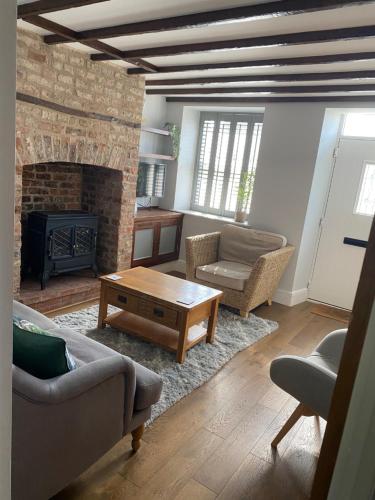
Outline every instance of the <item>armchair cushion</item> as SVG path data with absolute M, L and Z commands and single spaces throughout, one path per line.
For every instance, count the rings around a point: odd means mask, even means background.
M 228 224 L 224 226 L 221 234 L 219 248 L 219 260 L 231 261 L 241 263 L 251 267 L 261 255 L 277 250 L 286 245 L 286 238 L 281 235 L 242 227 Z
M 252 268 L 251 266 L 241 263 L 221 260 L 220 261 L 202 266 L 197 267 L 196 272 L 196 278 L 217 285 L 235 290 L 243 291 L 246 282 L 249 278 Z

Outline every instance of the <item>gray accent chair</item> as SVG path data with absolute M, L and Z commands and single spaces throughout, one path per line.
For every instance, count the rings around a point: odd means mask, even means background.
M 327 420 L 340 362 L 347 331 L 347 329 L 341 329 L 332 332 L 326 336 L 309 356 L 304 357 L 287 355 L 279 357 L 272 361 L 270 368 L 270 376 L 273 382 L 300 402 L 300 403 L 271 443 L 272 448 L 276 448 L 279 443 L 301 416 L 319 416 Z
M 31 322 L 65 339 L 69 350 L 78 365 L 76 369 L 64 375 L 48 380 L 38 379 L 13 365 L 13 424 L 12 447 L 12 499 L 17 500 L 46 500 L 64 488 L 110 449 L 128 433 L 132 433 L 132 447 L 134 451 L 138 450 L 145 423 L 150 417 L 152 405 L 159 400 L 162 387 L 161 377 L 128 358 L 97 342 L 68 328 L 61 328 L 43 315 L 18 302 L 14 302 L 14 314 Z

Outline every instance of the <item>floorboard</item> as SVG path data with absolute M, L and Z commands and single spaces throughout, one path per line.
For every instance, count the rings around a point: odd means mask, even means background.
M 262 306 L 254 312 L 260 316 L 280 322 L 278 330 L 235 356 L 211 380 L 172 407 L 146 430 L 142 447 L 135 456 L 130 451 L 130 440 L 128 436 L 54 499 L 63 500 L 176 499 L 212 500 L 216 498 L 223 500 L 259 499 L 276 500 L 306 500 L 309 495 L 325 425 L 324 421 L 309 417 L 301 419 L 279 445 L 277 452 L 271 450 L 270 443 L 297 404 L 295 400 L 273 385 L 268 376 L 270 363 L 274 357 L 286 353 L 300 355 L 308 354 L 326 334 L 335 329 L 345 327 L 344 323 L 334 319 L 311 314 L 312 304 L 306 303 L 290 308 L 275 303 L 270 307 Z

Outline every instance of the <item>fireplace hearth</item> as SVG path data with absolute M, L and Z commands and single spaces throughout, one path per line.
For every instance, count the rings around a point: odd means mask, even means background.
M 38 276 L 42 291 L 46 286 L 50 276 L 91 268 L 97 278 L 98 271 L 96 263 L 96 247 L 98 227 L 98 217 L 87 212 L 77 210 L 73 211 L 65 210 L 61 211 L 34 211 L 29 214 L 27 226 L 27 246 L 28 264 L 33 274 Z

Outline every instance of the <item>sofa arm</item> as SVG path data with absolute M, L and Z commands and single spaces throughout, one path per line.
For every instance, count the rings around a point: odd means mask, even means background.
M 133 394 L 134 400 L 135 384 L 135 370 L 133 362 L 127 357 L 121 355 L 117 355 L 94 361 L 56 378 L 44 380 L 36 378 L 16 366 L 13 366 L 13 392 L 19 396 L 36 404 L 58 404 L 77 397 L 104 382 L 108 379 L 122 373 L 125 375 L 128 388 Z
M 196 267 L 213 263 L 218 260 L 218 253 L 220 237 L 220 231 L 206 234 L 189 237 L 186 238 L 186 269 L 187 279 L 195 280 Z
M 245 286 L 244 293 L 245 300 L 248 305 L 248 310 L 253 308 L 269 299 L 271 299 L 282 276 L 290 258 L 294 252 L 295 247 L 288 245 L 287 246 L 263 255 L 257 259 L 249 278 Z

